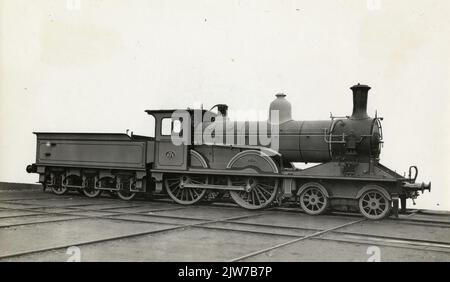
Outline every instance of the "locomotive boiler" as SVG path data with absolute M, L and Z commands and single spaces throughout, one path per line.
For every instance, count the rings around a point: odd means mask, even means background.
M 367 110 L 369 86 L 359 84 L 351 87 L 353 98 L 353 113 L 348 117 L 334 117 L 320 121 L 296 121 L 291 118 L 292 107 L 284 94 L 279 94 L 269 107 L 269 119 L 265 122 L 229 122 L 227 105 L 220 104 L 208 111 L 203 109 L 169 110 L 146 110 L 155 120 L 154 137 L 120 134 L 37 133 L 37 161 L 27 167 L 27 171 L 39 173 L 39 182 L 59 195 L 71 190 L 77 190 L 89 197 L 98 197 L 102 191 L 107 191 L 129 201 L 139 193 L 148 193 L 154 195 L 167 195 L 176 202 L 186 205 L 215 200 L 226 195 L 231 197 L 239 206 L 249 209 L 260 209 L 273 205 L 279 205 L 286 201 L 295 201 L 306 214 L 317 215 L 336 208 L 356 209 L 367 218 L 380 219 L 391 214 L 398 214 L 400 201 L 403 212 L 406 208 L 406 199 L 418 197 L 420 191 L 430 190 L 431 184 L 416 183 L 418 169 L 414 166 L 410 166 L 408 176 L 402 176 L 381 164 L 379 158 L 383 139 L 381 117 L 368 117 Z M 297 162 L 316 163 L 313 167 L 302 169 L 295 168 Z
M 292 106 L 287 100 L 285 94 L 277 94 L 269 109 L 268 125 L 261 126 L 261 122 L 230 122 L 226 117 L 226 112 L 218 113 L 224 117 L 218 121 L 217 116 L 212 116 L 212 121 L 205 120 L 202 124 L 203 128 L 200 133 L 207 131 L 208 127 L 216 136 L 212 139 L 219 144 L 268 146 L 273 144 L 262 144 L 258 137 L 265 136 L 278 139 L 278 151 L 286 162 L 322 163 L 339 160 L 344 161 L 356 160 L 366 162 L 379 157 L 382 141 L 380 117 L 370 118 L 367 114 L 367 102 L 369 86 L 359 84 L 352 87 L 353 93 L 353 114 L 344 118 L 336 118 L 332 116 L 330 120 L 308 121 L 296 121 L 291 118 Z M 275 122 L 270 114 L 278 112 L 278 117 Z M 276 129 L 272 126 L 276 122 Z M 250 142 L 253 136 L 254 143 Z

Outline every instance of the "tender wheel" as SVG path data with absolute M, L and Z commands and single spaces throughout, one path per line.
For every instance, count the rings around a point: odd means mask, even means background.
M 277 194 L 278 183 L 277 179 L 270 178 L 254 177 L 230 177 L 230 184 L 234 186 L 244 186 L 246 190 L 244 191 L 230 191 L 230 194 L 234 201 L 240 206 L 244 208 L 253 210 L 260 209 L 267 207 L 275 198 Z
M 100 187 L 105 188 L 107 189 L 103 190 L 103 189 L 100 191 L 105 191 L 106 193 L 110 195 L 111 198 L 117 198 L 117 191 L 111 189 L 116 189 L 116 179 L 115 179 L 111 177 L 104 177 L 99 180 Z
M 51 188 L 52 192 L 57 195 L 63 195 L 67 193 L 68 189 L 67 187 L 60 185 L 53 185 Z
M 369 219 L 376 220 L 381 219 L 387 216 L 391 208 L 391 203 L 380 191 L 376 190 L 369 190 L 362 195 L 359 200 L 359 208 L 362 215 Z
M 95 184 L 94 179 L 89 179 L 88 177 L 87 181 L 87 185 L 82 191 L 84 195 L 90 198 L 94 198 L 100 196 L 103 190 L 95 189 Z
M 176 202 L 183 205 L 190 205 L 196 203 L 202 199 L 206 193 L 206 189 L 194 188 L 188 188 L 183 186 L 186 184 L 207 184 L 209 179 L 205 176 L 189 175 L 171 175 L 165 179 L 165 187 L 167 192 L 172 199 Z
M 64 185 L 63 184 L 62 177 L 60 176 L 56 176 L 55 183 L 52 185 L 51 190 L 54 194 L 59 195 L 63 195 L 67 193 L 68 192 L 68 188 Z
M 99 197 L 101 195 L 102 191 L 103 190 L 96 189 L 92 187 L 87 187 L 83 189 L 83 194 L 88 197 L 91 198 Z
M 122 189 L 118 191 L 117 192 L 117 196 L 121 199 L 127 201 L 134 199 L 136 197 L 136 193 L 135 192 L 131 192 L 128 187 L 128 189 Z
M 323 214 L 327 209 L 329 205 L 329 200 L 325 194 L 323 193 L 321 189 L 315 186 L 308 186 L 300 195 L 300 205 L 304 212 L 310 215 L 316 215 Z

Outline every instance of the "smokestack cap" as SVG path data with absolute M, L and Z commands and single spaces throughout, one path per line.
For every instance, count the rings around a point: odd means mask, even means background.
M 350 89 L 354 91 L 354 90 L 361 89 L 365 89 L 370 90 L 371 88 L 370 86 L 358 83 L 358 84 L 351 87 Z

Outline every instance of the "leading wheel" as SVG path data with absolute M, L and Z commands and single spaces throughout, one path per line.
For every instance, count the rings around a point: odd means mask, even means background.
M 362 194 L 359 200 L 359 208 L 362 215 L 369 219 L 376 220 L 382 219 L 388 215 L 391 208 L 391 201 L 378 190 L 370 190 Z
M 304 212 L 310 215 L 316 215 L 323 214 L 327 209 L 329 205 L 329 199 L 317 185 L 311 184 L 304 189 L 300 195 L 300 205 Z

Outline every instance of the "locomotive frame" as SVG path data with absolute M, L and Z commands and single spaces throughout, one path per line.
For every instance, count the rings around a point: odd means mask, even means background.
M 199 123 L 193 115 L 211 113 L 202 109 L 188 109 L 188 126 L 175 133 L 174 122 L 180 119 L 172 117 L 175 110 L 147 110 L 155 119 L 155 137 L 121 134 L 60 133 L 37 133 L 36 163 L 28 166 L 27 171 L 39 174 L 39 183 L 60 195 L 74 188 L 89 197 L 98 197 L 104 190 L 125 200 L 132 200 L 137 193 L 166 194 L 177 203 L 187 205 L 194 204 L 206 199 L 213 201 L 227 192 L 238 205 L 247 209 L 261 209 L 274 204 L 279 204 L 285 199 L 294 199 L 305 212 L 312 215 L 322 214 L 335 207 L 342 206 L 358 209 L 362 215 L 370 219 L 381 219 L 391 214 L 398 216 L 400 201 L 403 213 L 406 209 L 406 198 L 417 198 L 419 191 L 430 190 L 432 184 L 416 183 L 418 169 L 414 166 L 409 167 L 409 176 L 402 176 L 378 162 L 382 142 L 381 117 L 370 118 L 366 113 L 368 86 L 359 84 L 352 87 L 354 106 L 352 116 L 341 118 L 331 117 L 331 121 L 293 121 L 290 117 L 291 108 L 284 95 L 278 95 L 270 107 L 280 112 L 279 151 L 258 145 L 254 146 L 229 144 L 173 144 L 172 134 L 184 134 L 193 140 L 193 133 Z M 303 170 L 297 169 L 292 165 L 292 161 L 316 162 L 320 164 Z M 227 117 L 227 105 L 220 104 L 214 118 Z M 170 132 L 163 132 L 163 123 L 170 123 Z

